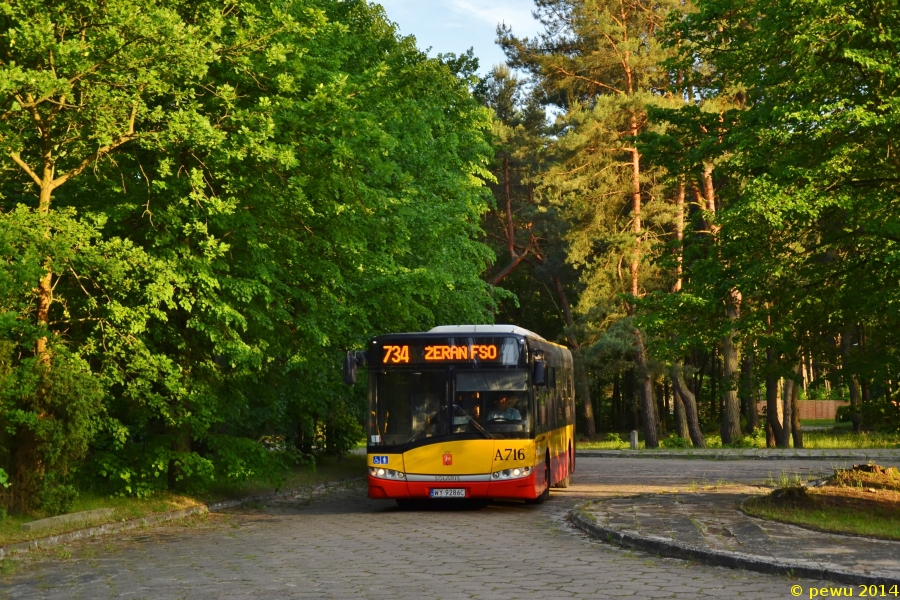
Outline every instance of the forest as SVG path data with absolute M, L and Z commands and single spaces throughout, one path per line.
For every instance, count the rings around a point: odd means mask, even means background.
M 487 280 L 516 294 L 516 300 L 501 301 L 500 319 L 525 324 L 567 343 L 576 357 L 577 395 L 581 404 L 579 431 L 589 440 L 599 431 L 639 430 L 646 445 L 704 446 L 711 431 L 726 445 L 742 445 L 764 439 L 769 447 L 803 447 L 797 402 L 802 398 L 848 400 L 838 416 L 859 429 L 898 431 L 897 341 L 898 159 L 895 139 L 898 123 L 900 14 L 889 3 L 790 0 L 621 2 L 597 0 L 536 0 L 535 13 L 544 31 L 534 39 L 522 38 L 507 26 L 498 27 L 498 39 L 508 60 L 482 81 L 475 94 L 494 110 L 494 198 L 484 228 L 498 257 Z
M 428 57 L 412 37 L 401 36 L 381 6 L 361 0 L 241 0 L 0 0 L 0 509 L 64 511 L 81 489 L 134 497 L 269 476 L 323 453 L 344 453 L 362 440 L 365 389 L 341 383 L 341 356 L 376 334 L 456 323 L 513 322 L 571 347 L 575 358 L 580 437 L 639 429 L 647 448 L 669 443 L 703 447 L 712 431 L 727 445 L 760 435 L 771 446 L 803 445 L 796 405 L 800 398 L 846 398 L 853 429 L 900 429 L 897 337 L 900 162 L 894 140 L 900 116 L 900 15 L 888 2 L 819 0 L 669 1 L 535 0 L 534 12 L 544 31 L 532 40 L 501 24 L 497 39 L 508 59 L 481 78 L 473 52 Z

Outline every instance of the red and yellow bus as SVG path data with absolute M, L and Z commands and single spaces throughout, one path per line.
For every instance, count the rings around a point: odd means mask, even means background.
M 369 498 L 397 500 L 403 506 L 411 501 L 446 498 L 473 499 L 520 499 L 537 504 L 547 499 L 550 487 L 568 487 L 575 465 L 573 361 L 569 350 L 522 328 L 506 325 L 462 325 L 437 327 L 427 332 L 390 334 L 375 338 L 363 355 L 369 366 L 367 453 Z M 349 354 L 344 373 L 355 380 L 355 362 L 360 353 Z

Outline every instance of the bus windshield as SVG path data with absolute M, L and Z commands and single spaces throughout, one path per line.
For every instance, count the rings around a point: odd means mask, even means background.
M 371 408 L 369 434 L 372 439 L 385 446 L 401 446 L 432 438 L 463 437 L 508 438 L 529 437 L 531 430 L 531 413 L 529 403 L 527 372 L 523 369 L 507 370 L 455 370 L 451 379 L 446 369 L 412 371 L 387 370 L 376 373 L 375 402 Z M 453 384 L 453 403 L 447 403 L 451 395 L 448 385 Z
M 456 373 L 455 388 L 455 411 L 453 419 L 453 433 L 483 431 L 495 437 L 503 438 L 516 437 L 527 437 L 531 430 L 529 405 L 527 372 L 523 370 L 504 370 L 502 371 L 460 371 Z
M 379 437 L 382 443 L 389 446 L 404 445 L 419 437 L 447 436 L 448 432 L 447 403 L 447 372 L 443 369 L 438 370 L 424 370 L 419 372 L 389 371 L 379 373 L 377 385 L 377 408 L 373 410 L 370 435 Z

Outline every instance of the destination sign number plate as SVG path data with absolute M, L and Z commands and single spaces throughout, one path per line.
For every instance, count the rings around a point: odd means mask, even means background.
M 466 498 L 466 490 L 461 488 L 450 488 L 448 489 L 431 489 L 430 494 L 432 498 Z

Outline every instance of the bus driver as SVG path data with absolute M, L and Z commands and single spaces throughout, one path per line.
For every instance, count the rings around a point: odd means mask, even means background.
M 521 420 L 521 414 L 515 407 L 516 401 L 515 397 L 508 406 L 508 399 L 505 397 L 501 397 L 496 406 L 488 415 L 487 421 L 502 420 Z

